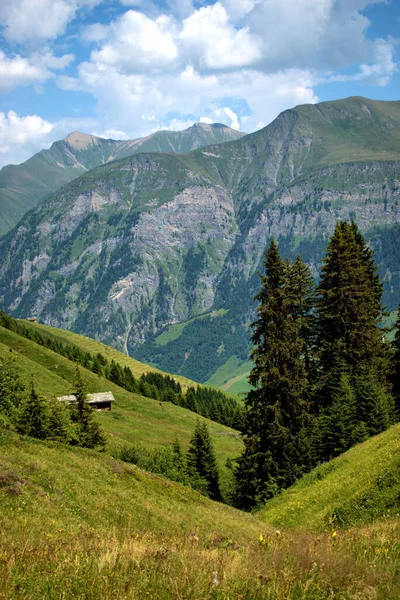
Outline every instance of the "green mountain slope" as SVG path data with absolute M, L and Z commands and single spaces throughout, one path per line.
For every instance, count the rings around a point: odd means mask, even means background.
M 265 508 L 258 513 L 268 522 L 278 526 L 320 529 L 330 526 L 342 528 L 369 523 L 379 518 L 399 517 L 400 511 L 400 423 L 381 434 L 368 440 L 328 463 L 322 464 L 277 497 L 268 502 Z
M 184 153 L 205 146 L 237 139 L 245 135 L 222 124 L 206 124 L 198 123 L 180 132 L 160 131 L 143 138 L 125 141 L 106 139 L 74 131 L 63 140 L 55 142 L 49 150 L 43 150 L 22 164 L 5 166 L 0 172 L 0 235 L 4 234 L 18 222 L 24 214 L 54 192 L 80 175 L 99 165 L 140 152 L 171 152 Z
M 384 102 L 357 98 L 297 107 L 281 114 L 270 126 L 240 139 L 184 154 L 138 154 L 97 167 L 69 184 L 25 217 L 23 223 L 0 241 L 3 262 L 0 268 L 0 305 L 8 312 L 20 317 L 35 315 L 45 323 L 87 334 L 154 366 L 201 382 L 210 381 L 219 368 L 227 373 L 235 360 L 241 370 L 249 354 L 249 325 L 254 316 L 253 298 L 259 286 L 258 276 L 264 251 L 271 237 L 277 238 L 284 257 L 294 258 L 299 251 L 316 276 L 326 243 L 337 220 L 354 218 L 376 252 L 378 268 L 385 283 L 384 303 L 392 310 L 400 299 L 400 204 L 400 102 Z M 241 373 L 230 372 L 233 379 Z M 238 384 L 244 390 L 244 378 Z
M 156 598 L 161 600 L 198 599 L 222 600 L 228 598 L 290 600 L 360 599 L 397 600 L 400 587 L 398 572 L 400 562 L 398 521 L 391 520 L 341 533 L 333 540 L 330 533 L 275 531 L 257 516 L 245 514 L 209 500 L 189 489 L 92 451 L 36 441 L 2 430 L 0 436 L 0 564 L 1 595 L 4 599 L 25 600 L 59 599 L 118 600 L 129 598 Z
M 108 436 L 107 453 L 116 453 L 123 447 L 135 444 L 150 449 L 169 447 L 177 437 L 187 449 L 195 427 L 199 415 L 168 402 L 161 402 L 129 392 L 108 380 L 82 367 L 83 378 L 89 393 L 112 391 L 116 401 L 111 412 L 102 411 L 95 414 Z M 66 395 L 73 392 L 75 363 L 55 352 L 3 327 L 0 327 L 0 358 L 14 356 L 21 377 L 27 386 L 33 377 L 37 391 L 47 397 L 56 397 Z M 227 458 L 233 458 L 241 452 L 242 445 L 238 432 L 206 419 L 215 449 L 219 466 L 221 470 L 223 490 L 227 491 L 230 474 L 225 465 Z M 146 366 L 139 367 L 139 362 L 128 360 L 127 366 L 136 366 L 136 373 L 145 372 Z M 63 332 L 46 328 L 57 339 L 64 342 Z M 118 360 L 119 356 L 113 349 L 110 357 L 102 346 L 101 351 L 110 359 Z M 70 342 L 76 340 L 69 337 Z

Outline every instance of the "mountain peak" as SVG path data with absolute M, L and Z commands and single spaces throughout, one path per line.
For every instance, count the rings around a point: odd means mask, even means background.
M 217 123 L 212 123 L 212 124 L 200 122 L 195 122 L 189 129 L 193 128 L 197 128 L 209 131 L 213 129 L 223 128 L 226 129 L 233 129 L 225 124 Z
M 77 150 L 86 150 L 89 146 L 94 145 L 99 143 L 99 138 L 95 136 L 77 131 L 72 131 L 63 141 L 67 142 L 70 146 Z

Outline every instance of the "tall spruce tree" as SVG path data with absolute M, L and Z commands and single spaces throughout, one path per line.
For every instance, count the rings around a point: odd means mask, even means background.
M 219 474 L 215 454 L 209 432 L 206 423 L 203 421 L 197 420 L 193 436 L 190 443 L 187 455 L 187 462 L 188 474 L 195 486 L 205 490 L 208 496 L 214 500 L 220 500 L 221 496 L 219 484 Z M 196 485 L 196 479 L 200 479 L 199 486 Z
M 308 444 L 309 410 L 308 397 L 309 389 L 304 360 L 304 343 L 299 334 L 299 327 L 293 312 L 293 298 L 288 298 L 288 266 L 282 262 L 276 243 L 272 240 L 265 256 L 265 276 L 261 276 L 261 290 L 255 299 L 259 301 L 258 318 L 252 325 L 253 331 L 252 339 L 254 346 L 250 356 L 255 363 L 248 379 L 253 389 L 248 394 L 246 400 L 247 414 L 243 432 L 245 448 L 235 472 L 236 484 L 236 504 L 242 508 L 249 508 L 263 502 L 288 486 L 308 468 L 310 453 Z M 297 297 L 296 306 L 302 302 Z
M 315 339 L 315 316 L 314 312 L 315 298 L 315 282 L 312 276 L 311 269 L 305 264 L 300 255 L 298 255 L 294 263 L 286 261 L 285 265 L 287 276 L 287 288 L 286 295 L 289 305 L 289 311 L 295 320 L 299 336 L 303 342 L 303 352 L 307 374 L 309 378 L 314 376 L 315 365 L 313 356 L 314 352 Z
M 396 327 L 396 331 L 394 339 L 392 345 L 392 372 L 391 376 L 392 384 L 393 394 L 395 401 L 395 416 L 396 420 L 400 420 L 400 306 L 397 313 Z
M 319 386 L 316 405 L 319 413 L 318 438 L 324 438 L 322 446 L 324 450 L 315 456 L 317 460 L 326 459 L 345 450 L 355 443 L 388 427 L 393 420 L 393 399 L 390 392 L 390 353 L 381 328 L 383 309 L 381 301 L 382 287 L 374 263 L 373 251 L 367 246 L 355 223 L 339 222 L 329 242 L 323 263 L 321 281 L 317 291 L 317 345 L 319 349 Z
M 382 331 L 379 326 L 382 319 L 382 306 L 381 301 L 382 289 L 373 260 L 373 253 L 367 246 L 355 223 L 339 222 L 328 244 L 326 255 L 323 261 L 321 279 L 317 292 L 317 308 L 318 330 L 317 343 L 320 350 L 321 367 L 327 373 L 337 360 L 343 360 L 353 375 L 373 370 L 380 380 L 386 381 L 388 370 L 388 352 L 382 339 Z

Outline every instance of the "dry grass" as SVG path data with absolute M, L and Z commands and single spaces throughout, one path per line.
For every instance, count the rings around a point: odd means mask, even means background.
M 326 531 L 321 533 L 284 529 L 278 532 L 258 518 L 210 501 L 191 490 L 94 452 L 38 442 L 7 433 L 0 436 L 0 600 L 117 600 L 121 599 L 186 600 L 323 600 L 330 598 L 341 600 L 398 600 L 400 593 L 400 519 L 393 519 L 346 531 Z M 8 491 L 19 481 L 18 493 Z

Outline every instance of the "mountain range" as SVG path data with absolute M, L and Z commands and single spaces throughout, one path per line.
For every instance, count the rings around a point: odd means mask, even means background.
M 328 237 L 337 220 L 354 218 L 374 250 L 380 273 L 385 283 L 385 303 L 393 309 L 400 300 L 400 187 L 399 178 L 400 140 L 400 102 L 386 102 L 354 97 L 343 100 L 300 106 L 282 113 L 266 128 L 243 137 L 179 154 L 164 151 L 166 142 L 157 137 L 157 152 L 149 152 L 144 141 L 137 155 L 121 145 L 118 157 L 110 145 L 134 142 L 91 142 L 80 134 L 72 134 L 77 156 L 87 152 L 86 171 L 32 209 L 0 242 L 3 261 L 0 267 L 0 306 L 17 317 L 37 316 L 42 322 L 84 333 L 170 372 L 178 373 L 199 381 L 217 380 L 230 363 L 235 369 L 246 362 L 249 349 L 249 323 L 254 312 L 253 297 L 258 288 L 264 250 L 272 236 L 278 240 L 283 255 L 292 258 L 299 252 L 317 275 Z M 187 150 L 194 141 L 173 150 Z M 42 152 L 33 159 L 44 161 Z
M 58 189 L 80 175 L 99 165 L 140 152 L 169 152 L 184 153 L 208 145 L 238 139 L 245 135 L 222 124 L 211 124 L 197 123 L 183 131 L 158 131 L 146 137 L 133 140 L 121 141 L 105 139 L 75 131 L 62 140 L 53 143 L 50 149 L 41 151 L 22 164 L 5 166 L 0 172 L 0 236 L 12 228 L 22 217 L 26 211 L 34 207 L 44 199 L 50 196 Z

